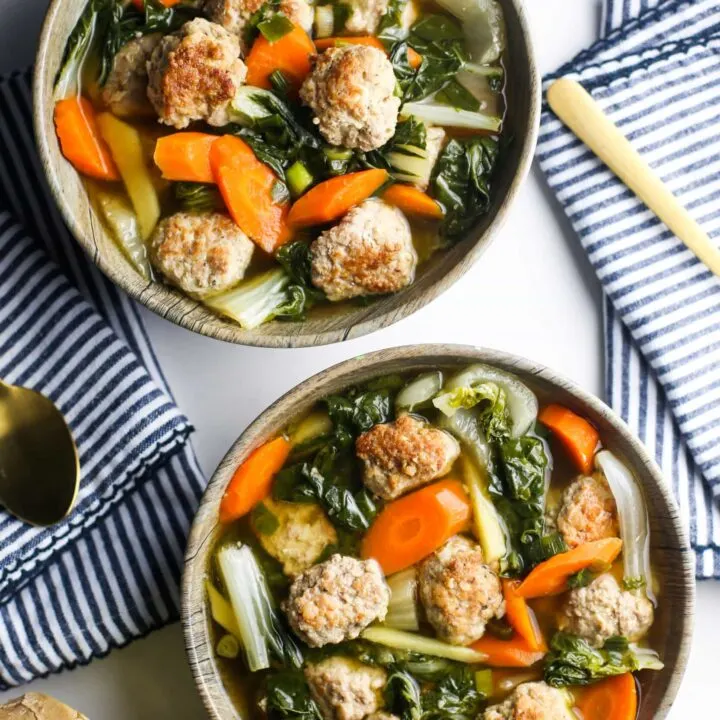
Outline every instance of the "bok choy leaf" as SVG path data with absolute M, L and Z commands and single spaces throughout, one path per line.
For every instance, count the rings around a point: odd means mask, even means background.
M 630 644 L 626 638 L 616 637 L 608 639 L 601 649 L 592 648 L 584 639 L 558 631 L 552 638 L 550 652 L 546 657 L 544 674 L 546 682 L 556 688 L 580 685 L 587 685 L 603 678 L 645 669 L 658 670 L 663 669 L 663 664 L 653 650 L 638 648 Z

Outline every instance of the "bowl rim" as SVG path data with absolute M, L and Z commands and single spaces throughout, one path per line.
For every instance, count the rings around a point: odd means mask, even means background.
M 33 125 L 42 167 L 52 194 L 63 218 L 74 238 L 105 276 L 130 296 L 156 314 L 192 332 L 242 346 L 292 348 L 320 346 L 357 338 L 393 324 L 411 315 L 431 302 L 457 282 L 476 262 L 493 241 L 506 220 L 510 208 L 514 203 L 531 167 L 538 138 L 542 98 L 541 76 L 538 68 L 532 35 L 524 0 L 503 0 L 515 10 L 520 34 L 528 54 L 528 102 L 527 125 L 529 129 L 518 152 L 518 165 L 492 219 L 466 250 L 454 260 L 447 272 L 440 274 L 418 294 L 377 309 L 382 299 L 372 305 L 376 312 L 368 313 L 360 308 L 347 316 L 354 321 L 335 328 L 314 330 L 306 322 L 289 324 L 291 331 L 280 334 L 262 333 L 262 326 L 249 331 L 234 325 L 219 327 L 210 323 L 194 322 L 195 309 L 178 315 L 173 312 L 173 304 L 177 305 L 177 292 L 160 283 L 148 281 L 141 287 L 135 286 L 125 268 L 104 258 L 91 241 L 92 230 L 84 229 L 64 197 L 63 189 L 44 126 L 44 117 L 52 100 L 43 97 L 44 76 L 49 72 L 49 56 L 55 43 L 54 28 L 66 0 L 52 0 L 43 23 L 33 73 Z
M 493 349 L 461 344 L 418 344 L 400 346 L 369 352 L 335 364 L 307 378 L 273 402 L 239 435 L 214 472 L 204 492 L 190 530 L 181 585 L 181 618 L 188 661 L 200 695 L 209 714 L 214 720 L 225 720 L 228 716 L 219 713 L 213 696 L 219 694 L 227 702 L 227 694 L 216 671 L 203 672 L 197 648 L 207 649 L 207 607 L 193 607 L 192 592 L 205 573 L 206 552 L 217 529 L 217 508 L 225 487 L 241 459 L 252 449 L 267 440 L 297 414 L 299 407 L 307 408 L 332 386 L 344 387 L 378 375 L 384 366 L 400 363 L 408 368 L 449 364 L 487 363 L 521 376 L 529 375 L 572 397 L 580 408 L 586 408 L 622 437 L 635 466 L 643 469 L 642 486 L 653 486 L 665 511 L 663 522 L 676 545 L 671 548 L 678 556 L 679 571 L 672 581 L 682 589 L 678 610 L 682 610 L 683 624 L 677 651 L 677 659 L 664 691 L 658 701 L 658 710 L 653 717 L 658 720 L 666 716 L 674 701 L 686 670 L 693 636 L 695 600 L 694 560 L 687 533 L 680 517 L 678 507 L 662 472 L 645 447 L 619 415 L 597 397 L 563 375 L 523 357 Z M 204 636 L 198 638 L 198 611 Z M 205 529 L 204 524 L 209 517 L 211 528 Z

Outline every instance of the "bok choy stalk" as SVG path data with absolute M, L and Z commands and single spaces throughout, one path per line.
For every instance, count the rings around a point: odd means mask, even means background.
M 600 649 L 593 648 L 582 638 L 562 632 L 558 632 L 552 637 L 551 650 L 546 657 L 544 674 L 546 682 L 553 687 L 560 688 L 568 686 L 587 685 L 603 678 L 645 669 L 659 670 L 664 667 L 656 652 L 630 644 L 626 638 L 622 637 L 609 638 Z
M 652 586 L 649 551 L 649 522 L 646 504 L 640 487 L 630 471 L 614 454 L 607 450 L 602 450 L 595 455 L 595 463 L 606 479 L 614 497 L 617 507 L 621 538 L 623 542 L 624 586 L 628 589 L 644 591 L 649 600 L 655 602 Z
M 202 300 L 206 305 L 238 322 L 245 329 L 252 329 L 272 319 L 281 314 L 289 299 L 286 291 L 290 283 L 290 279 L 282 269 L 274 269 L 239 284 L 236 288 Z
M 419 618 L 417 602 L 417 574 L 415 568 L 410 568 L 404 571 L 399 572 L 387 578 L 387 583 L 391 592 L 391 596 L 386 617 L 384 622 L 389 627 L 401 630 L 415 631 L 419 630 Z
M 436 397 L 433 404 L 445 414 L 451 417 L 460 407 L 471 408 L 490 399 L 493 411 L 507 415 L 507 421 L 511 437 L 517 438 L 526 433 L 536 421 L 538 410 L 538 402 L 533 392 L 515 376 L 492 367 L 478 363 L 467 368 L 448 379 L 441 394 Z M 503 394 L 502 399 L 497 392 L 498 388 Z M 501 408 L 493 407 L 500 402 Z
M 471 110 L 459 109 L 447 104 L 440 104 L 429 102 L 410 102 L 403 105 L 402 115 L 412 115 L 430 124 L 448 127 L 453 127 L 498 133 L 502 126 L 502 118 Z
M 428 407 L 433 399 L 441 390 L 443 381 L 443 375 L 441 371 L 432 371 L 419 376 L 406 385 L 398 394 L 395 402 L 396 410 L 412 412 L 416 409 Z
M 274 607 L 265 578 L 250 546 L 238 544 L 222 547 L 217 556 L 218 565 L 230 598 L 230 602 L 236 619 L 248 668 L 253 671 L 270 668 L 271 658 L 285 666 L 300 668 L 303 663 L 303 656 L 291 634 L 287 631 Z
M 436 639 L 417 634 L 394 629 L 377 626 L 367 628 L 361 633 L 361 637 L 366 640 L 400 650 L 405 650 L 448 659 L 465 663 L 484 663 L 487 659 L 487 655 L 468 647 L 451 645 Z
M 452 14 L 461 21 L 467 47 L 472 59 L 475 63 L 484 64 L 496 62 L 500 57 L 506 44 L 504 20 L 501 7 L 497 0 L 438 0 L 438 4 Z

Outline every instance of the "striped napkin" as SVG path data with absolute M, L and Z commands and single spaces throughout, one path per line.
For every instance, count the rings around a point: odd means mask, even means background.
M 605 291 L 606 391 L 608 402 L 625 420 L 655 456 L 675 494 L 695 549 L 697 578 L 720 578 L 720 281 L 545 107 L 543 112 L 538 150 L 539 163 L 578 235 Z M 545 86 L 561 75 L 575 78 L 585 87 L 714 240 L 720 241 L 720 158 L 717 151 L 720 138 L 720 5 L 717 0 L 604 0 L 603 38 L 545 80 Z
M 175 405 L 151 347 L 137 307 L 98 272 L 68 233 L 45 185 L 32 135 L 30 80 L 27 72 L 0 79 L 0 377 L 10 383 L 35 388 L 52 399 L 62 410 L 73 431 L 80 453 L 82 477 L 77 504 L 68 518 L 50 529 L 31 527 L 0 510 L 0 689 L 18 685 L 41 675 L 82 664 L 178 618 L 179 586 L 186 536 L 205 482 L 187 438 L 193 429 Z

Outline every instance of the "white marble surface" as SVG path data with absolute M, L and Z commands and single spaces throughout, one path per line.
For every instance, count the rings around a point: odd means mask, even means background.
M 195 444 L 202 466 L 209 475 L 237 435 L 268 404 L 299 381 L 333 363 L 372 349 L 416 342 L 462 342 L 493 347 L 521 354 L 553 367 L 596 394 L 602 394 L 602 343 L 599 287 L 573 233 L 546 188 L 538 169 L 534 169 L 497 240 L 474 269 L 447 293 L 413 317 L 368 337 L 334 347 L 289 351 L 240 348 L 192 335 L 146 312 L 149 331 L 179 403 L 196 426 Z M 175 624 L 81 669 L 37 681 L 26 688 L 51 693 L 83 711 L 93 720 L 187 720 L 205 717 L 186 666 L 180 627 Z M 706 583 L 699 587 L 695 640 L 689 668 L 670 718 L 714 717 L 720 632 L 715 612 L 720 602 L 720 583 Z M 599 20 L 597 0 L 527 0 L 541 71 L 553 69 L 594 40 Z M 0 0 L 0 73 L 31 63 L 47 0 Z M 0 695 L 0 700 L 19 694 L 13 691 Z

